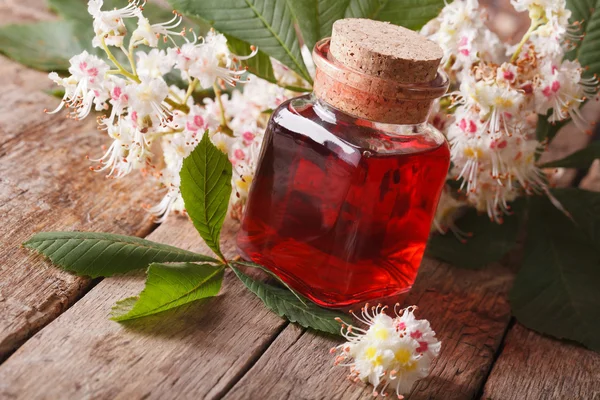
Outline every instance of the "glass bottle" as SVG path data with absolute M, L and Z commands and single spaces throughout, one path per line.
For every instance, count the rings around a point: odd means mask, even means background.
M 313 51 L 316 73 L 313 93 L 292 99 L 282 104 L 273 112 L 266 131 L 260 158 L 249 196 L 237 243 L 242 257 L 266 266 L 294 289 L 324 307 L 340 307 L 406 292 L 413 284 L 426 246 L 432 221 L 449 166 L 449 148 L 444 136 L 426 121 L 434 100 L 444 94 L 448 85 L 447 77 L 437 71 L 442 54 L 438 46 L 406 29 L 370 20 L 347 19 L 335 22 L 332 38 L 320 41 Z M 394 49 L 391 56 L 386 49 L 386 44 Z

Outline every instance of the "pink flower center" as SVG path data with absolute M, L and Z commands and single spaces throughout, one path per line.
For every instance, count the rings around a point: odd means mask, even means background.
M 511 71 L 504 71 L 503 74 L 503 78 L 506 80 L 510 81 L 514 80 L 515 76 L 513 72 Z
M 426 342 L 421 341 L 420 343 L 419 341 L 419 346 L 416 350 L 416 352 L 421 353 L 422 353 L 428 350 L 428 343 Z
M 459 125 L 460 129 L 464 132 L 470 133 L 474 133 L 477 131 L 477 127 L 474 121 L 470 120 L 462 119 L 459 123 Z
M 119 97 L 120 99 L 122 93 L 122 89 L 118 86 L 113 89 L 113 94 L 112 96 L 113 100 L 119 100 Z
M 532 84 L 529 83 L 524 85 L 520 88 L 527 94 L 531 94 L 533 92 L 533 88 Z
M 496 140 L 495 140 L 491 142 L 490 147 L 492 149 L 497 149 L 495 148 L 501 149 L 505 148 L 507 145 L 507 141 L 505 140 L 500 141 Z
M 193 119 L 195 125 L 199 127 L 203 127 L 204 126 L 204 122 L 203 118 L 199 115 L 195 115 Z
M 235 150 L 234 155 L 237 159 L 242 160 L 244 160 L 245 156 L 244 152 L 240 149 L 236 149 L 238 150 Z
M 552 94 L 551 88 L 549 85 L 542 90 L 543 95 L 546 97 L 550 97 Z
M 248 131 L 245 131 L 242 136 L 245 141 L 250 142 L 255 138 L 255 135 L 252 133 Z
M 410 336 L 414 339 L 420 339 L 422 336 L 422 332 L 419 331 L 419 330 L 415 330 L 417 331 L 411 332 Z

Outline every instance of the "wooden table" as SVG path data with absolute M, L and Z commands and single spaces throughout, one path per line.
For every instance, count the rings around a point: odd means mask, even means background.
M 0 57 L 0 264 L 0 369 L 0 399 L 218 399 L 370 399 L 372 389 L 343 379 L 348 371 L 333 367 L 328 349 L 339 342 L 286 322 L 270 312 L 230 274 L 226 275 L 223 291 L 219 297 L 124 325 L 108 320 L 109 310 L 116 300 L 135 294 L 143 287 L 143 276 L 132 276 L 92 281 L 65 273 L 18 245 L 36 232 L 44 230 L 94 230 L 135 235 L 193 250 L 209 252 L 191 225 L 184 217 L 174 217 L 157 227 L 139 205 L 159 199 L 159 195 L 150 184 L 137 179 L 109 180 L 89 171 L 85 154 L 97 154 L 106 138 L 95 130 L 93 119 L 77 123 L 58 115 L 48 116 L 41 111 L 57 101 L 41 91 L 51 86 L 45 74 L 30 70 Z M 518 259 L 518 254 L 481 271 L 465 270 L 426 258 L 406 303 L 419 305 L 419 316 L 430 320 L 444 346 L 428 377 L 414 387 L 409 399 L 600 399 L 600 356 L 575 344 L 558 341 L 527 330 L 511 318 L 507 295 Z M 0 23 L 52 18 L 38 0 L 0 0 Z M 235 222 L 226 223 L 224 247 L 232 256 Z

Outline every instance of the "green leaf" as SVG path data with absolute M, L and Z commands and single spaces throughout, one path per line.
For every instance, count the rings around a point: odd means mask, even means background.
M 600 193 L 588 191 L 576 188 L 565 188 L 563 189 L 554 189 L 551 193 L 560 204 L 568 213 L 571 219 L 587 236 L 590 241 L 596 244 L 600 249 Z
M 556 191 L 555 195 L 573 216 L 574 221 L 569 218 L 545 197 L 535 198 L 532 206 L 528 226 L 528 234 L 522 268 L 516 278 L 514 286 L 510 294 L 510 300 L 514 314 L 521 323 L 530 328 L 560 338 L 575 340 L 596 351 L 600 351 L 600 238 L 600 194 L 576 189 Z
M 112 319 L 116 321 L 124 321 L 143 317 L 164 311 L 198 300 L 215 296 L 219 293 L 224 275 L 224 267 L 205 264 L 182 263 L 178 264 L 162 264 L 152 263 L 148 269 L 148 274 L 145 287 L 138 297 L 132 297 L 121 300 L 112 309 Z
M 595 159 L 600 158 L 600 142 L 595 142 L 582 149 L 567 156 L 562 159 L 546 163 L 540 166 L 542 168 L 573 168 L 588 169 Z
M 91 26 L 93 20 L 87 9 L 87 0 L 48 0 L 48 6 L 60 16 L 68 20 L 74 20 L 84 25 Z M 144 16 L 152 23 L 163 22 L 170 21 L 173 17 L 172 11 L 158 5 L 153 1 L 149 1 L 144 5 L 143 12 Z M 128 0 L 104 0 L 101 10 L 109 10 L 117 8 L 122 8 L 128 5 Z M 126 18 L 124 21 L 129 32 L 132 32 L 137 26 L 137 18 Z M 196 26 L 190 26 L 190 22 L 186 21 L 185 26 L 188 28 L 196 28 Z M 91 46 L 91 41 L 94 36 L 90 36 L 85 38 L 89 40 Z M 90 31 L 92 35 L 94 31 Z
M 181 180 L 181 192 L 187 212 L 196 228 L 206 243 L 220 258 L 224 259 L 219 242 L 221 228 L 227 212 L 231 191 L 232 167 L 227 155 L 222 152 L 210 141 L 208 132 L 205 132 L 202 139 L 191 154 L 185 158 L 180 174 Z
M 47 0 L 48 7 L 60 16 L 66 19 L 76 20 L 81 22 L 86 21 L 91 24 L 92 18 L 87 10 L 87 2 L 83 0 Z M 107 10 L 118 6 L 115 1 L 109 1 L 110 4 L 104 3 L 103 8 Z
M 29 67 L 44 71 L 66 71 L 69 67 L 69 59 L 74 55 L 86 50 L 93 54 L 98 53 L 91 49 L 91 36 L 76 33 L 80 31 L 80 25 L 74 22 L 60 21 L 52 21 L 18 25 L 5 25 L 0 27 L 0 52 L 16 61 Z
M 388 21 L 394 24 L 403 26 L 410 29 L 418 30 L 430 20 L 437 17 L 444 5 L 444 0 L 404 0 L 400 1 L 394 0 L 383 1 L 382 7 L 378 9 L 375 18 L 384 21 Z
M 80 37 L 87 40 L 91 49 L 91 41 L 94 35 L 92 28 L 93 19 L 87 10 L 87 0 L 48 0 L 49 6 L 60 16 L 68 20 L 76 21 L 81 29 L 77 32 Z M 143 8 L 143 15 L 152 23 L 159 23 L 168 21 L 173 18 L 172 10 L 162 7 L 153 2 L 146 2 Z M 197 34 L 202 35 L 206 33 L 210 27 L 208 24 L 203 21 L 184 19 L 180 27 L 194 30 Z M 117 8 L 122 8 L 128 5 L 128 0 L 104 0 L 102 10 L 109 10 Z M 133 32 L 137 27 L 137 18 L 125 18 L 124 23 L 129 33 Z M 161 40 L 158 44 L 158 48 L 165 48 L 170 42 L 165 43 Z M 182 45 L 183 39 L 174 36 L 175 41 Z M 122 53 L 118 52 L 116 54 L 120 57 Z
M 270 285 L 252 278 L 240 271 L 237 267 L 231 266 L 232 270 L 244 284 L 249 289 L 262 300 L 266 306 L 280 316 L 297 323 L 304 327 L 338 335 L 340 334 L 340 323 L 336 322 L 336 318 L 341 318 L 343 321 L 348 319 L 347 315 L 337 312 L 321 308 L 310 302 L 306 304 L 301 303 L 295 295 L 288 290 Z
M 278 281 L 282 285 L 290 291 L 303 305 L 307 305 L 307 301 L 298 293 L 294 290 L 284 281 L 277 275 L 266 267 L 259 264 L 254 263 L 246 261 L 237 261 L 232 264 L 239 266 L 242 266 L 260 269 L 261 270 Z
M 217 262 L 213 258 L 174 247 L 134 237 L 114 234 L 89 232 L 44 232 L 35 235 L 24 244 L 25 247 L 32 249 L 46 256 L 55 264 L 78 275 L 92 277 L 109 276 L 147 267 L 152 262 L 179 262 L 186 261 Z
M 572 59 L 578 59 L 582 66 L 590 68 L 587 73 L 590 77 L 595 74 L 600 75 L 600 0 L 567 0 L 567 7 L 572 13 L 570 20 L 571 23 L 578 21 L 582 22 L 581 29 L 577 34 L 585 34 L 583 40 L 576 42 L 576 48 L 567 54 L 567 58 Z
M 269 56 L 260 50 L 255 56 L 241 63 L 248 68 L 248 71 L 255 75 L 272 83 L 277 83 L 276 77 L 275 77 L 271 61 Z M 232 53 L 242 56 L 245 56 L 251 53 L 250 45 L 247 43 L 234 37 L 226 35 L 228 47 Z
M 308 48 L 312 50 L 316 42 L 325 37 L 331 36 L 333 23 L 338 19 L 347 18 L 366 18 L 386 21 L 415 30 L 420 29 L 424 24 L 438 15 L 444 5 L 443 0 L 308 0 L 300 1 L 288 0 L 289 5 L 296 19 L 304 41 Z
M 92 18 L 87 11 L 87 2 L 82 0 L 49 0 L 49 6 L 66 20 L 17 25 L 7 25 L 0 27 L 0 52 L 20 63 L 32 68 L 44 71 L 66 71 L 69 66 L 69 59 L 85 50 L 102 58 L 106 58 L 102 50 L 91 45 L 94 34 L 92 27 Z M 152 22 L 162 22 L 170 20 L 173 16 L 169 10 L 153 4 L 147 4 L 144 8 L 144 15 Z M 104 2 L 103 9 L 107 10 L 127 5 L 127 0 L 108 0 Z M 182 24 L 201 33 L 207 31 L 207 26 L 198 25 L 187 20 Z M 133 18 L 125 21 L 127 27 L 131 31 L 136 28 L 137 20 Z M 116 57 L 126 63 L 126 57 L 120 52 L 116 52 Z M 165 45 L 159 40 L 159 48 Z
M 562 127 L 568 123 L 568 120 L 555 123 L 550 123 L 548 120 L 552 113 L 551 109 L 546 116 L 542 115 L 538 115 L 538 120 L 536 130 L 536 137 L 538 141 L 542 142 L 546 140 L 549 144 L 551 142 Z
M 457 221 L 458 228 L 465 233 L 473 235 L 463 241 L 459 240 L 451 231 L 443 235 L 439 234 L 434 235 L 430 238 L 427 248 L 427 255 L 437 258 L 456 266 L 471 269 L 478 269 L 486 266 L 491 263 L 499 260 L 515 246 L 519 228 L 522 208 L 518 203 L 513 205 L 513 215 L 506 216 L 502 224 L 493 223 L 487 215 L 479 215 L 475 209 L 469 209 L 464 216 Z
M 310 75 L 302 59 L 299 42 L 294 27 L 292 11 L 287 0 L 170 0 L 170 4 L 176 9 L 184 14 L 203 19 L 211 23 L 219 32 L 257 46 L 264 53 L 278 60 L 289 67 L 310 83 L 312 83 Z

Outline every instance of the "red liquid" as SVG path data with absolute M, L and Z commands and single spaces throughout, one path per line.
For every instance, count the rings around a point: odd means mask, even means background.
M 268 126 L 260 161 L 250 194 L 237 244 L 243 256 L 269 268 L 296 290 L 322 306 L 341 307 L 355 303 L 388 296 L 409 290 L 413 283 L 426 246 L 434 213 L 449 165 L 449 151 L 445 140 L 425 135 L 392 135 L 364 126 L 338 112 L 334 113 L 333 123 L 325 122 L 312 102 L 305 97 L 284 104 L 274 113 Z

